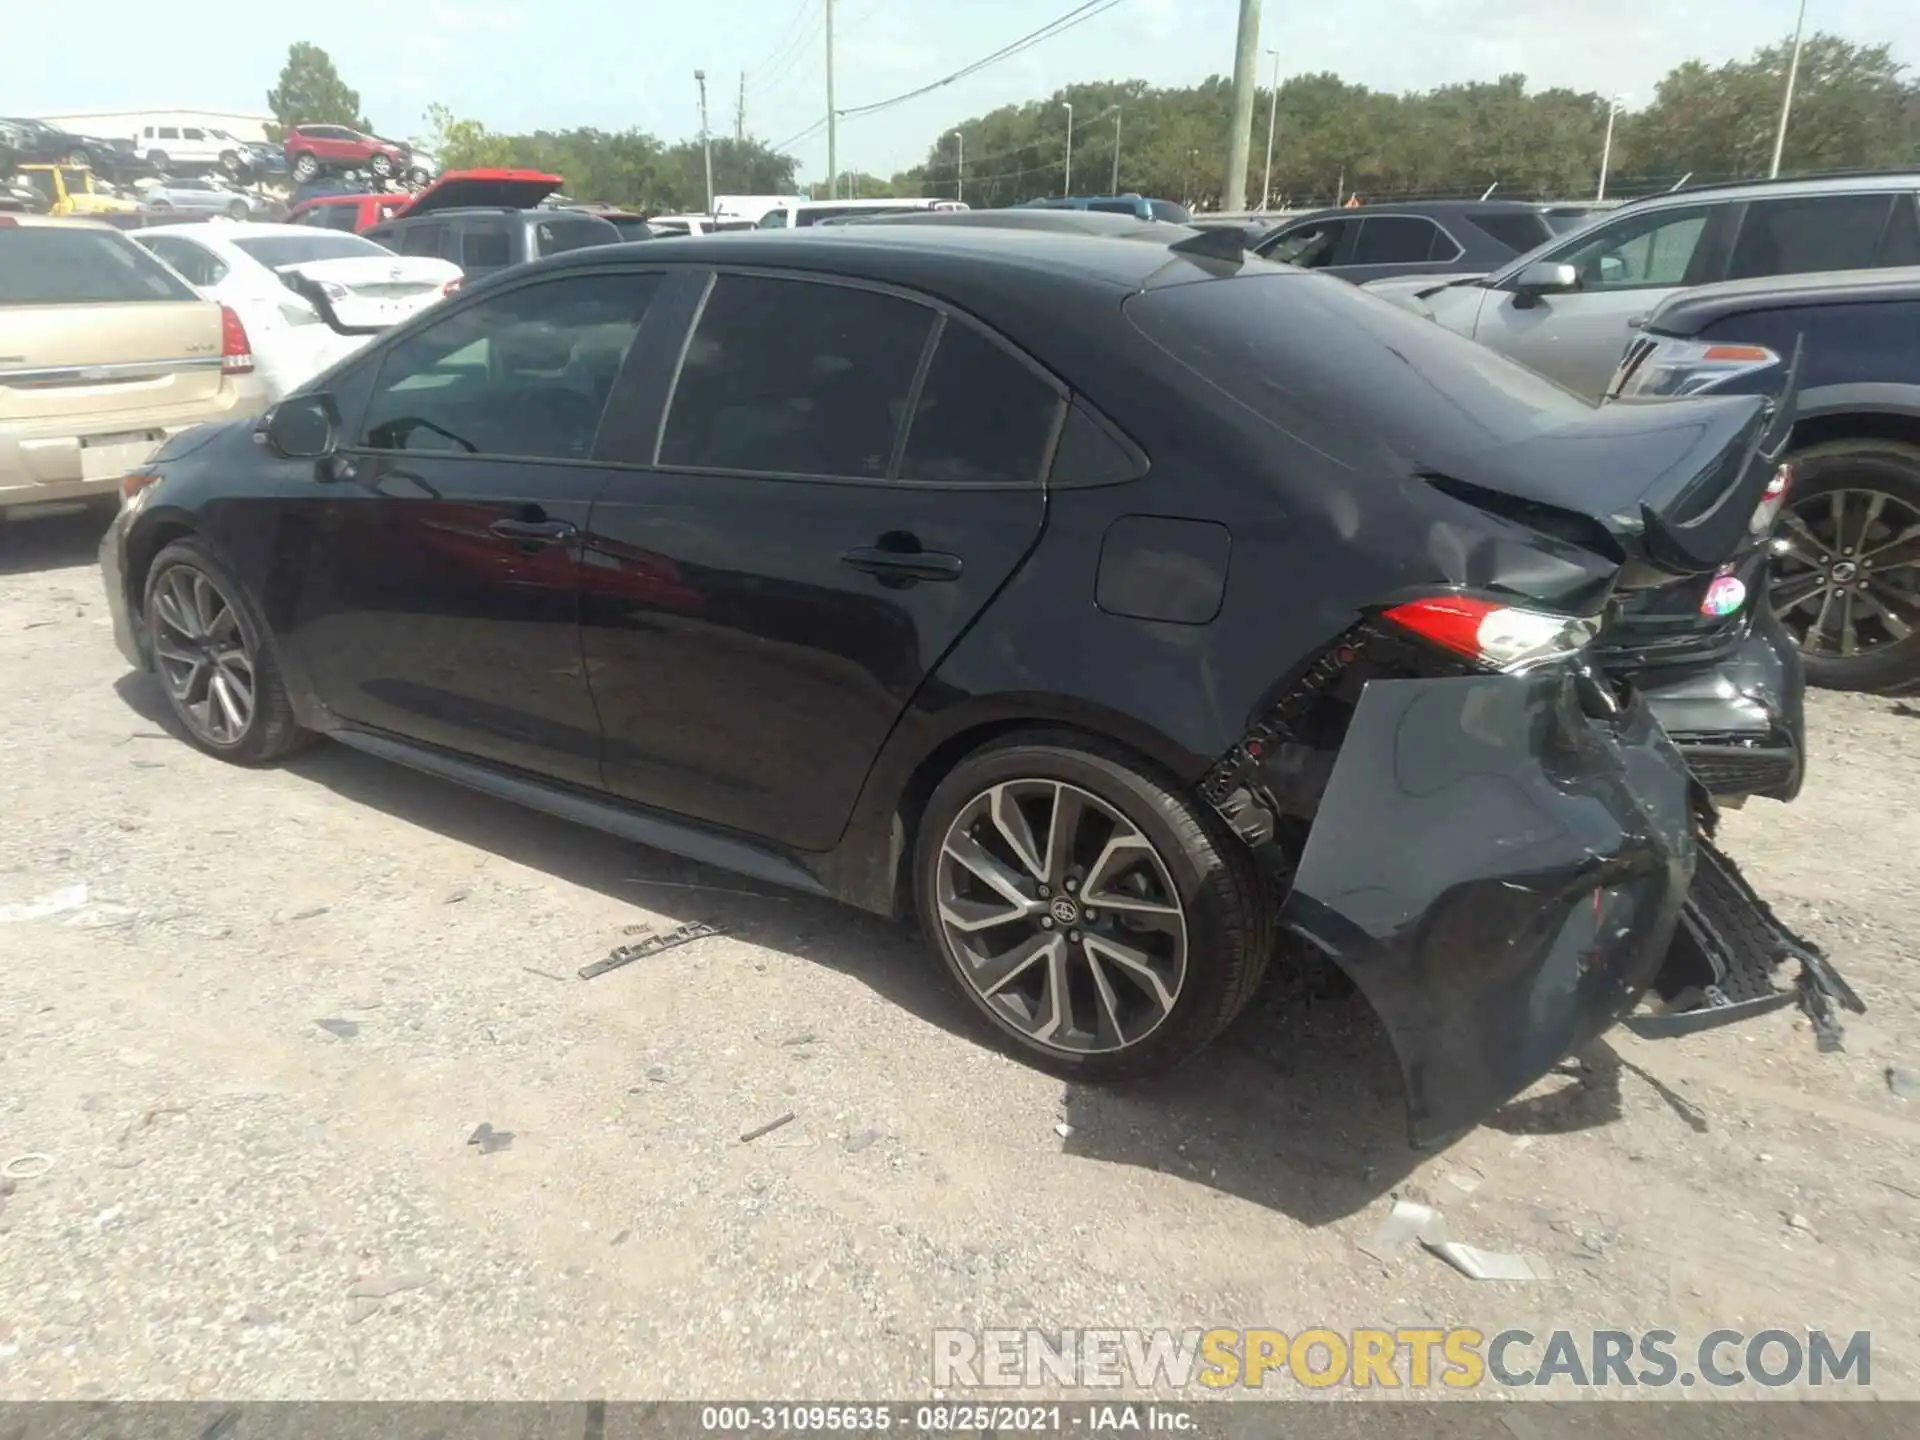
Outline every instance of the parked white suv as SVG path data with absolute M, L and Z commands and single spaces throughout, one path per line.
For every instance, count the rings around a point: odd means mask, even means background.
M 228 133 L 218 129 L 188 126 L 146 126 L 134 138 L 136 150 L 162 173 L 177 173 L 181 167 L 200 167 L 217 168 L 235 175 L 251 159 L 245 143 Z

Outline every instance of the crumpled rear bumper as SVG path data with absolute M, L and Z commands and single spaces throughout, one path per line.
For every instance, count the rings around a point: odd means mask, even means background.
M 1634 1007 L 1663 966 L 1692 878 L 1697 854 L 1692 784 L 1685 764 L 1642 702 L 1632 702 L 1609 722 L 1588 717 L 1570 673 L 1370 681 L 1360 696 L 1297 869 L 1282 921 L 1348 972 L 1380 1016 L 1401 1061 L 1413 1143 L 1436 1145 L 1479 1120 Z

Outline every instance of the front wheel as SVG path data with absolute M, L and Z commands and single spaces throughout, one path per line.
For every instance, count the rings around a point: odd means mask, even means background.
M 1202 1049 L 1247 1005 L 1260 981 L 1273 940 L 1273 910 L 1249 856 L 1169 785 L 1132 758 L 1077 735 L 1039 733 L 1008 738 L 968 757 L 935 789 L 920 826 L 915 855 L 915 893 L 923 929 L 961 991 L 1023 1058 L 1058 1075 L 1107 1081 L 1165 1071 Z
M 243 201 L 236 200 L 229 205 L 227 213 L 233 220 L 246 220 L 250 214 L 248 205 Z
M 318 174 L 320 167 L 317 158 L 310 153 L 301 153 L 295 157 L 293 164 L 293 174 L 296 180 L 303 183 L 311 180 Z
M 1827 688 L 1886 693 L 1920 683 L 1920 447 L 1881 439 L 1853 439 L 1810 446 L 1789 458 L 1797 474 L 1786 512 L 1776 529 L 1769 603 L 1799 644 L 1808 681 Z
M 374 176 L 384 181 L 393 174 L 393 163 L 390 157 L 382 153 L 377 153 L 370 158 L 369 166 Z
M 168 173 L 170 163 L 169 156 L 163 151 L 156 150 L 148 153 L 147 161 L 159 172 L 163 174 Z
M 198 748 L 239 764 L 262 764 L 301 748 L 312 736 L 297 724 L 278 667 L 271 636 L 244 589 L 203 541 L 191 537 L 168 544 L 155 558 L 147 582 L 143 617 L 152 660 L 172 711 Z

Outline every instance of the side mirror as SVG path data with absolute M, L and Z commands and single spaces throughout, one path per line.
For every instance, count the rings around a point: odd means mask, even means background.
M 1544 261 L 1537 261 L 1525 267 L 1512 284 L 1518 294 L 1535 299 L 1546 294 L 1573 291 L 1579 287 L 1579 272 L 1573 264 Z
M 267 416 L 261 431 L 267 445 L 281 456 L 293 459 L 321 459 L 333 453 L 337 442 L 338 420 L 337 409 L 331 396 L 321 393 L 291 396 L 278 404 Z

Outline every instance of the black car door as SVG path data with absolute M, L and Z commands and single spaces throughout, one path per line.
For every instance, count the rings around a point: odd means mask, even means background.
M 963 318 L 892 290 L 813 277 L 723 272 L 710 280 L 694 271 L 675 300 L 695 322 L 683 343 L 661 355 L 646 422 L 625 440 L 632 467 L 612 473 L 595 506 L 583 573 L 584 650 L 605 734 L 608 787 L 634 800 L 808 851 L 829 848 L 840 836 L 874 756 L 917 688 L 1025 556 L 1043 528 L 1042 475 L 1064 411 L 1062 391 L 1047 375 Z
M 384 349 L 361 415 L 342 418 L 350 441 L 291 499 L 303 554 L 294 638 L 321 701 L 346 721 L 575 783 L 598 784 L 600 735 L 582 666 L 578 626 L 580 553 L 594 491 L 604 477 L 590 462 L 596 433 L 630 346 L 661 279 L 655 272 L 551 276 L 476 298 Z

